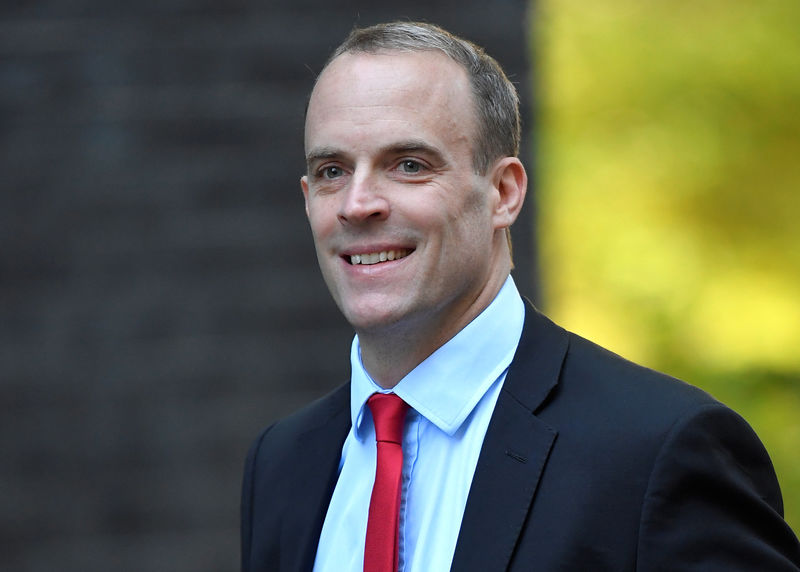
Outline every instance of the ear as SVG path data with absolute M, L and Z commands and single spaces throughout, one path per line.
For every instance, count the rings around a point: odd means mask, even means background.
M 309 196 L 309 192 L 308 181 L 307 176 L 303 175 L 300 180 L 301 188 L 303 193 L 305 206 L 305 211 L 308 218 L 309 212 L 309 204 L 308 200 Z
M 495 230 L 510 227 L 518 216 L 523 204 L 527 188 L 527 175 L 524 167 L 519 159 L 515 157 L 504 157 L 496 162 L 492 169 L 492 184 L 495 195 L 495 202 L 493 210 L 493 222 Z

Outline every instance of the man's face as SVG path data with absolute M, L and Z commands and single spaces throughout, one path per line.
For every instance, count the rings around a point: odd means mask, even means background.
M 341 55 L 320 76 L 308 106 L 305 135 L 308 170 L 301 182 L 322 274 L 338 306 L 359 334 L 405 325 L 405 332 L 442 329 L 457 323 L 478 302 L 497 266 L 497 234 L 493 225 L 490 177 L 475 174 L 472 161 L 476 127 L 474 105 L 466 72 L 444 55 L 434 52 Z

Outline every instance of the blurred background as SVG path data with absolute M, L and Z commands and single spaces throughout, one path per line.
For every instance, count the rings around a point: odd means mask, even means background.
M 528 206 L 514 229 L 517 282 L 523 293 L 563 324 L 635 360 L 698 384 L 739 411 L 757 429 L 776 463 L 790 525 L 800 529 L 800 239 L 800 161 L 799 8 L 794 0 L 691 2 L 465 0 L 458 2 L 365 3 L 278 0 L 262 6 L 215 0 L 25 2 L 12 0 L 0 6 L 0 546 L 0 569 L 12 571 L 228 571 L 238 570 L 238 508 L 242 461 L 259 428 L 346 380 L 351 332 L 332 303 L 318 272 L 297 183 L 303 170 L 302 129 L 304 103 L 323 61 L 353 26 L 398 18 L 431 20 L 487 47 L 517 83 L 525 104 L 526 160 L 532 179 Z
M 551 0 L 537 2 L 530 18 L 539 90 L 538 111 L 537 196 L 540 207 L 538 234 L 544 309 L 559 323 L 629 358 L 699 385 L 742 414 L 754 427 L 770 452 L 783 488 L 786 518 L 796 531 L 800 530 L 800 143 L 800 4 L 796 0 L 667 2 Z
M 348 380 L 351 333 L 321 281 L 298 181 L 304 170 L 303 117 L 306 99 L 324 60 L 354 26 L 401 18 L 429 19 L 488 47 L 519 84 L 529 110 L 528 6 L 525 1 L 491 0 L 448 2 L 325 2 L 318 0 L 278 0 L 257 4 L 226 0 L 120 0 L 7 1 L 0 6 L 0 485 L 0 571 L 224 572 L 238 570 L 240 476 L 247 447 L 264 425 Z M 533 201 L 515 233 L 521 288 L 534 297 Z

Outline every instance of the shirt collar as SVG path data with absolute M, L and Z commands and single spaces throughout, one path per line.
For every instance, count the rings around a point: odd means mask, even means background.
M 502 288 L 490 305 L 470 323 L 403 378 L 392 390 L 383 389 L 373 381 L 361 363 L 359 337 L 355 335 L 351 348 L 351 418 L 356 436 L 360 441 L 366 436 L 362 426 L 366 399 L 375 392 L 387 393 L 393 391 L 422 416 L 452 437 L 489 388 L 509 366 L 520 338 L 524 319 L 524 304 L 510 274 Z

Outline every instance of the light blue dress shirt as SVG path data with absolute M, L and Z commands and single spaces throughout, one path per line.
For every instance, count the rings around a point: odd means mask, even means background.
M 510 275 L 493 302 L 467 326 L 402 379 L 392 390 L 411 406 L 406 419 L 403 443 L 404 454 L 400 516 L 400 553 L 399 570 L 407 572 L 445 571 L 450 569 L 463 514 L 482 443 L 498 396 L 521 335 L 524 318 L 524 304 Z M 359 342 L 356 336 L 351 348 L 351 409 L 352 427 L 343 445 L 339 476 L 323 525 L 314 568 L 316 572 L 362 572 L 368 511 L 376 464 L 375 434 L 371 414 L 365 405 L 368 397 L 375 392 L 388 392 L 373 381 L 361 363 Z

